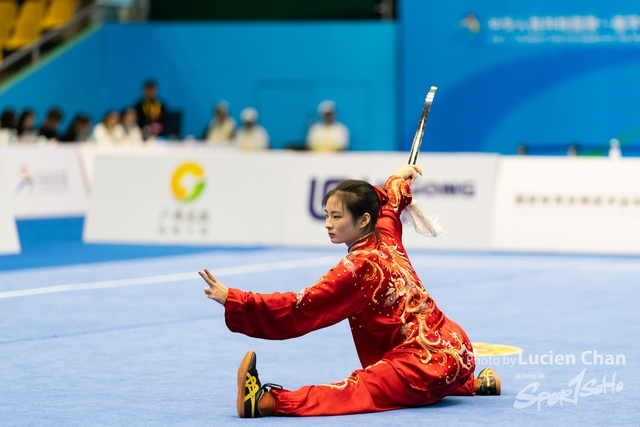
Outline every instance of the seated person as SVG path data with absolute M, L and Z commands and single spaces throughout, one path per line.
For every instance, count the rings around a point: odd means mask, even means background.
M 91 134 L 91 119 L 87 115 L 81 114 L 77 114 L 74 119 L 67 131 L 61 139 L 61 142 L 83 142 L 88 140 Z
M 125 132 L 119 122 L 120 120 L 120 115 L 117 111 L 113 110 L 106 113 L 102 121 L 95 126 L 92 133 L 91 138 L 94 141 L 99 145 L 113 145 L 122 141 Z
M 6 108 L 3 112 L 0 118 L 0 145 L 6 145 L 10 143 L 14 142 L 17 132 L 16 133 L 17 119 L 16 114 L 14 110 L 10 108 Z
M 214 110 L 214 117 L 210 123 L 206 134 L 206 138 L 207 143 L 214 144 L 228 143 L 232 141 L 236 125 L 236 121 L 228 115 L 228 103 L 222 99 L 216 106 Z
M 253 108 L 249 107 L 244 109 L 241 113 L 242 126 L 238 130 L 235 137 L 235 145 L 243 150 L 261 150 L 269 148 L 269 136 L 265 129 L 257 123 L 258 115 L 257 111 Z
M 34 111 L 29 109 L 25 109 L 20 115 L 16 129 L 17 131 L 17 142 L 22 143 L 36 142 L 38 134 L 36 127 L 35 129 L 36 116 Z
M 323 152 L 338 151 L 343 151 L 347 149 L 349 145 L 349 131 L 347 127 L 336 120 L 335 102 L 327 100 L 319 104 L 318 111 L 322 118 L 322 122 L 315 123 L 309 130 L 307 137 L 307 145 L 310 150 Z
M 123 112 L 121 118 L 121 125 L 123 132 L 123 140 L 133 144 L 140 144 L 144 142 L 142 130 L 137 124 L 138 120 L 137 113 L 134 107 L 130 107 Z
M 50 141 L 59 141 L 58 129 L 63 117 L 61 111 L 56 108 L 51 108 L 48 112 L 45 120 L 38 131 L 38 136 L 43 137 Z

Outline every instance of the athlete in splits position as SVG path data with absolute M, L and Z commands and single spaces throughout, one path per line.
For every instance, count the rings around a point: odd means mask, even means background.
M 387 181 L 383 189 L 363 181 L 351 180 L 342 181 L 326 195 L 323 201 L 326 218 L 325 225 L 332 243 L 346 243 L 348 254 L 315 284 L 297 293 L 259 294 L 226 288 L 207 269 L 198 272 L 209 285 L 204 290 L 208 297 L 224 305 L 226 326 L 232 331 L 259 338 L 279 340 L 297 337 L 348 319 L 359 358 L 363 367 L 344 380 L 333 384 L 303 387 L 293 392 L 271 384 L 261 385 L 258 377 L 255 352 L 249 351 L 243 359 L 238 370 L 237 412 L 240 417 L 257 417 L 273 415 L 315 416 L 374 412 L 434 404 L 447 395 L 500 395 L 500 380 L 491 368 L 484 369 L 474 380 L 475 361 L 471 344 L 462 328 L 443 314 L 423 286 L 408 258 L 401 240 L 402 228 L 400 213 L 412 200 L 410 185 L 422 171 L 417 166 L 403 165 Z

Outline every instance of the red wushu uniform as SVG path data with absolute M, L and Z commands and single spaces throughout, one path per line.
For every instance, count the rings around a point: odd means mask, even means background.
M 257 294 L 230 289 L 225 306 L 225 319 L 229 330 L 260 338 L 279 340 L 297 337 L 348 319 L 359 358 L 363 367 L 344 380 L 333 384 L 303 387 L 295 391 L 271 389 L 276 398 L 275 415 L 315 416 L 373 412 L 434 404 L 447 395 L 474 395 L 472 387 L 475 362 L 470 342 L 463 329 L 443 314 L 423 286 L 408 258 L 401 241 L 402 226 L 399 214 L 412 200 L 409 184 L 399 177 L 390 177 L 384 186 L 389 198 L 376 225 L 380 235 L 373 233 L 361 238 L 350 247 L 347 255 L 315 284 L 298 293 Z

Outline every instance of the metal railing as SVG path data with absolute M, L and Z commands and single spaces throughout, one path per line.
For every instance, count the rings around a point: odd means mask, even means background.
M 126 20 L 145 20 L 148 13 L 148 2 L 136 0 L 131 8 L 119 8 L 100 1 L 94 1 L 78 10 L 70 21 L 58 28 L 43 33 L 39 39 L 34 42 L 7 55 L 0 63 L 0 81 L 9 76 L 6 75 L 14 72 L 27 65 L 38 63 L 41 59 L 44 47 L 57 41 L 59 45 L 72 38 L 90 26 L 96 24 L 100 24 L 106 20 L 121 19 L 126 14 Z

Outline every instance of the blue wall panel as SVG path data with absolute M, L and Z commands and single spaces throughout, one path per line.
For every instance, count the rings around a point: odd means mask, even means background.
M 439 88 L 430 116 L 423 148 L 435 151 L 486 151 L 513 154 L 520 142 L 531 146 L 573 142 L 606 145 L 611 138 L 619 138 L 623 145 L 640 143 L 640 15 L 637 2 L 628 0 L 597 1 L 567 0 L 540 0 L 536 2 L 520 2 L 455 0 L 448 2 L 427 2 L 420 0 L 404 0 L 400 5 L 403 69 L 402 146 L 409 147 L 414 134 L 426 92 L 431 84 L 438 84 Z
M 304 140 L 309 123 L 316 119 L 316 107 L 324 98 L 336 101 L 339 119 L 351 129 L 353 149 L 386 150 L 396 149 L 396 67 L 396 29 L 393 23 L 249 23 L 222 24 L 147 23 L 143 24 L 107 24 L 21 80 L 0 90 L 0 107 L 11 105 L 15 108 L 35 107 L 41 117 L 49 106 L 57 104 L 70 116 L 77 111 L 85 111 L 98 120 L 107 109 L 121 109 L 139 99 L 143 81 L 153 77 L 159 84 L 160 95 L 169 108 L 183 111 L 183 135 L 201 137 L 211 117 L 213 107 L 220 98 L 229 101 L 232 115 L 238 120 L 241 109 L 252 106 L 258 109 L 261 123 L 266 127 L 276 148 Z
M 68 116 L 79 110 L 90 114 L 96 118 L 100 118 L 107 105 L 109 92 L 102 79 L 106 65 L 106 57 L 102 53 L 103 39 L 104 33 L 97 31 L 90 34 L 60 54 L 46 60 L 41 63 L 28 74 L 16 82 L 0 88 L 0 110 L 9 107 L 20 110 L 30 107 L 36 111 L 38 123 L 42 120 L 48 108 L 55 105 L 61 107 Z

